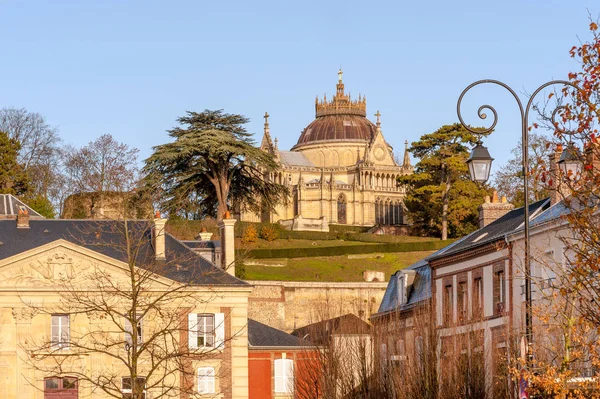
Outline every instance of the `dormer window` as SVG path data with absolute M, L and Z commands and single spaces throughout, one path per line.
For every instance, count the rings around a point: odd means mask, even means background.
M 403 305 L 407 303 L 406 277 L 405 277 L 404 273 L 399 273 L 398 278 L 397 284 L 398 286 L 398 303 L 399 305 Z

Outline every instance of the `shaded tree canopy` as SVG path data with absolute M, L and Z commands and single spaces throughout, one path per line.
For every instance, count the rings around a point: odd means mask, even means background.
M 19 162 L 18 157 L 19 151 L 21 147 L 17 139 L 11 138 L 4 132 L 0 131 L 0 193 L 5 194 L 11 194 L 21 196 L 28 194 L 30 188 L 29 179 L 26 173 L 23 165 Z
M 544 171 L 548 169 L 549 156 L 552 150 L 550 139 L 543 135 L 535 132 L 530 132 L 528 137 L 529 141 L 529 151 L 528 155 L 530 172 L 529 185 L 530 203 L 536 201 L 541 200 L 549 195 L 546 183 L 544 181 Z M 513 157 L 494 174 L 493 184 L 500 194 L 506 196 L 509 202 L 518 207 L 524 206 L 523 172 L 522 174 L 522 141 L 519 141 L 519 145 L 511 151 Z
M 478 207 L 487 193 L 487 188 L 470 180 L 466 162 L 470 153 L 470 147 L 474 146 L 479 138 L 457 123 L 452 125 L 446 125 L 432 133 L 421 136 L 420 140 L 412 143 L 409 151 L 420 161 L 416 164 L 414 174 L 400 177 L 399 181 L 407 187 L 407 193 L 404 202 L 414 226 L 423 233 L 445 238 L 463 236 L 478 228 Z
M 263 208 L 273 209 L 276 204 L 287 198 L 287 189 L 283 186 L 269 181 L 268 174 L 279 167 L 272 156 L 256 147 L 251 134 L 247 132 L 244 126 L 249 120 L 241 115 L 225 113 L 221 110 L 206 110 L 199 113 L 189 111 L 177 120 L 180 125 L 167 132 L 174 142 L 153 147 L 154 152 L 145 162 L 144 171 L 150 186 L 161 191 L 163 200 L 160 205 L 162 210 L 171 214 L 197 218 L 207 216 L 215 216 L 220 221 L 228 209 L 235 208 L 257 211 Z

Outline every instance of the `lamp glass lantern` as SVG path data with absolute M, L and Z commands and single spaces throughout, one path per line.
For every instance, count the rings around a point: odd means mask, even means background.
M 490 155 L 487 147 L 483 146 L 481 142 L 477 142 L 476 146 L 473 149 L 468 160 L 466 162 L 469 168 L 470 177 L 472 181 L 481 182 L 486 182 L 489 178 L 492 163 L 493 159 Z
M 563 151 L 559 160 L 557 163 L 561 171 L 563 176 L 568 177 L 572 176 L 576 176 L 581 173 L 582 164 L 581 159 L 581 154 L 577 148 L 573 143 L 569 143 L 565 151 Z

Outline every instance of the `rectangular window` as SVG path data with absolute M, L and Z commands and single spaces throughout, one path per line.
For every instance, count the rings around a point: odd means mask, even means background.
M 131 322 L 128 318 L 124 318 L 125 340 L 126 349 L 130 348 L 133 344 L 133 330 Z M 143 342 L 143 330 L 142 319 L 141 314 L 136 314 L 135 320 L 136 328 L 136 332 L 137 346 L 139 347 Z
M 146 398 L 146 377 L 138 377 L 133 380 L 130 377 L 122 377 L 122 388 L 123 398 L 133 398 L 135 393 L 137 395 L 142 394 L 142 399 Z M 134 383 L 132 385 L 132 380 Z
M 194 313 L 190 313 L 188 316 L 188 342 L 189 348 L 194 349 L 198 348 L 219 349 L 224 348 L 225 338 L 225 320 L 224 313 L 216 313 L 212 314 L 208 313 L 202 313 L 198 314 Z
M 467 281 L 463 282 L 459 282 L 458 285 L 457 301 L 458 303 L 458 315 L 459 321 L 463 322 L 467 320 L 468 303 L 467 298 Z
M 506 296 L 505 291 L 505 287 L 504 270 L 498 270 L 494 275 L 494 314 L 503 314 L 505 307 L 505 302 Z
M 293 360 L 289 359 L 277 359 L 274 361 L 275 387 L 275 393 L 292 393 L 294 389 L 293 390 L 294 377 L 293 375 L 294 371 L 294 367 Z
M 452 285 L 446 285 L 444 288 L 444 298 L 443 302 L 444 312 L 444 320 L 445 324 L 451 324 L 453 320 L 452 321 L 453 311 L 453 289 Z
M 481 317 L 483 314 L 483 281 L 481 277 L 478 277 L 473 280 L 473 317 Z
M 215 369 L 212 367 L 202 367 L 198 369 L 198 393 L 203 394 L 208 394 L 215 393 Z
M 69 320 L 69 315 L 63 315 L 51 315 L 51 343 L 54 348 L 67 349 L 69 348 L 70 335 Z

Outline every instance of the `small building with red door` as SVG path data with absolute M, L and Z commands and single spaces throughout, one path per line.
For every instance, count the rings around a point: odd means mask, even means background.
M 299 386 L 305 387 L 313 382 L 305 380 L 314 373 L 306 372 L 313 362 L 318 361 L 318 354 L 317 349 L 296 337 L 274 328 L 248 318 L 249 399 L 291 398 L 295 397 Z

